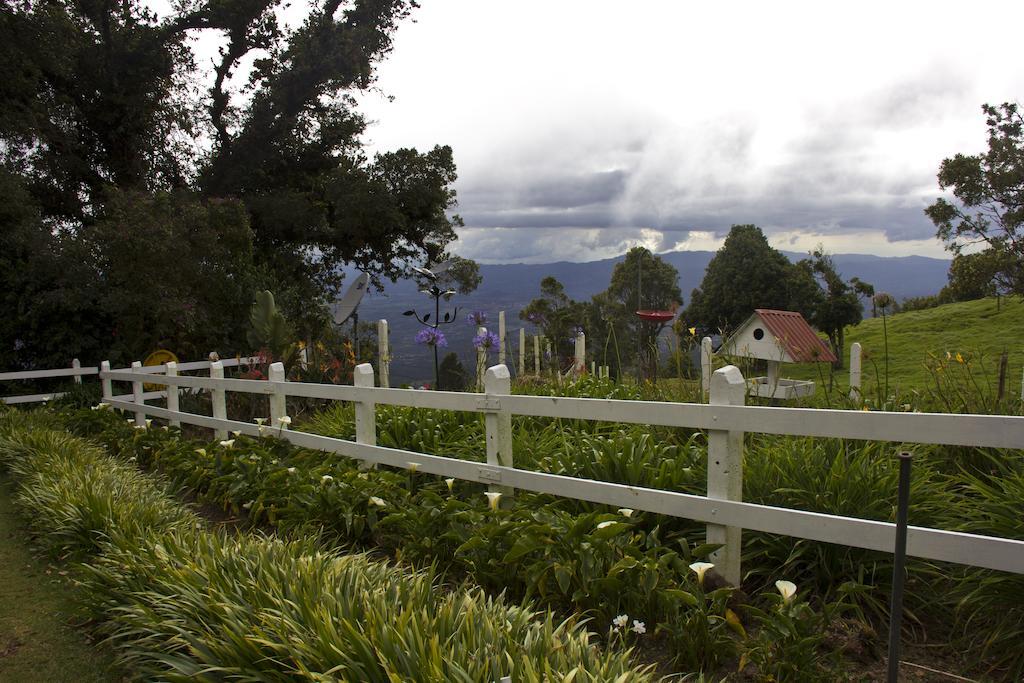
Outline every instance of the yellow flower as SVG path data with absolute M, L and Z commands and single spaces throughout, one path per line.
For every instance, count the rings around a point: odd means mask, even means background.
M 696 328 L 694 327 L 689 327 L 688 330 L 691 336 L 695 336 L 696 334 Z
M 956 352 L 956 358 L 957 362 L 963 364 L 965 361 L 963 357 L 960 352 Z

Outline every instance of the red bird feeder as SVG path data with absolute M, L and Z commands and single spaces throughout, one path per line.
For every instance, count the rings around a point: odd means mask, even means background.
M 676 316 L 675 312 L 669 311 L 645 310 L 636 310 L 636 315 L 640 318 L 647 321 L 663 323 L 671 320 Z

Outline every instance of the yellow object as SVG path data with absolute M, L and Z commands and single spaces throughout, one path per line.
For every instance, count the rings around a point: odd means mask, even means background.
M 179 362 L 177 356 L 171 351 L 164 349 L 158 349 L 147 356 L 143 362 L 143 366 L 155 366 L 162 365 L 168 362 Z M 143 385 L 144 391 L 163 391 L 166 386 L 147 383 Z

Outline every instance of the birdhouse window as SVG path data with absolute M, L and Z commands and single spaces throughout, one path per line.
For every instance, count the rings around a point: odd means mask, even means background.
M 759 341 L 764 338 L 764 330 L 761 328 L 754 328 L 753 335 L 754 339 Z

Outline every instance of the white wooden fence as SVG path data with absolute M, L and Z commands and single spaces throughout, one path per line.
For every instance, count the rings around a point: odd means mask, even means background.
M 141 368 L 100 371 L 105 400 L 114 407 L 132 412 L 140 426 L 148 416 L 210 428 L 225 436 L 230 429 L 258 437 L 258 425 L 225 418 L 225 392 L 270 395 L 273 432 L 298 446 L 332 452 L 371 463 L 407 468 L 413 462 L 422 472 L 486 484 L 510 494 L 519 489 L 706 522 L 709 542 L 723 545 L 712 557 L 727 580 L 737 585 L 740 579 L 740 553 L 742 528 L 884 552 L 894 550 L 895 524 L 742 502 L 743 433 L 749 432 L 909 443 L 958 445 L 1012 449 L 1024 449 L 1024 417 L 1006 416 L 875 412 L 744 406 L 745 380 L 733 365 L 716 371 L 710 379 L 710 404 L 635 401 L 511 395 L 508 369 L 501 364 L 487 369 L 483 394 L 381 388 L 373 387 L 373 368 L 367 363 L 356 368 L 356 386 L 286 382 L 281 364 L 272 365 L 269 381 L 222 379 L 222 369 L 213 364 L 210 377 L 153 375 L 160 370 Z M 516 415 L 669 426 L 709 430 L 707 497 L 518 469 L 513 462 L 511 416 Z M 486 463 L 376 446 L 375 410 L 378 404 L 484 413 L 486 434 Z M 912 526 L 908 531 L 907 553 L 911 556 L 1024 574 L 1024 541 Z M 287 396 L 355 402 L 356 406 L 356 442 L 289 430 L 279 419 L 285 416 Z M 213 418 L 177 411 L 177 392 L 184 387 L 213 393 Z M 169 409 L 146 404 L 142 383 L 166 384 Z M 133 393 L 115 397 L 110 386 L 112 382 L 132 382 Z M 878 491 L 879 496 L 895 497 L 896 491 Z
M 81 384 L 81 376 L 96 375 L 100 373 L 100 367 L 82 367 L 78 359 L 74 359 L 70 368 L 64 368 L 0 373 L 0 381 L 17 381 L 50 378 L 73 377 L 76 384 Z M 65 396 L 64 392 L 51 392 L 47 393 L 12 396 L 0 396 L 0 403 L 19 404 L 50 401 Z M 210 370 L 211 360 L 182 363 L 176 366 L 178 371 Z M 225 359 L 222 363 L 224 367 L 232 367 L 257 363 L 260 359 L 256 357 Z M 145 366 L 132 366 L 141 373 L 152 373 L 167 374 L 167 365 Z M 146 392 L 146 400 L 165 397 L 165 392 Z

